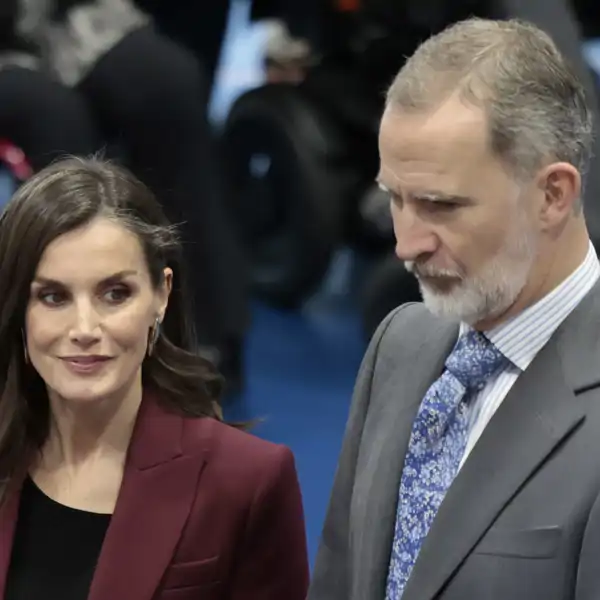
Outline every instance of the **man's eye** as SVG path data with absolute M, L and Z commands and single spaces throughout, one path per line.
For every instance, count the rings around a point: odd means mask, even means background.
M 460 206 L 458 202 L 448 201 L 437 201 L 425 200 L 426 204 L 431 210 L 440 211 L 449 211 L 457 208 Z

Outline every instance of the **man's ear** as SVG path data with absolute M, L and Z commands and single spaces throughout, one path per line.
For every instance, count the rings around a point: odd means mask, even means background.
M 543 202 L 540 215 L 546 229 L 552 229 L 560 225 L 577 209 L 581 191 L 581 177 L 577 169 L 571 164 L 564 162 L 557 162 L 544 167 L 538 175 L 538 188 L 543 192 Z

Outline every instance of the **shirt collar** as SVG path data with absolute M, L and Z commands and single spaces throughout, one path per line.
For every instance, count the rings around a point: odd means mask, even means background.
M 590 241 L 586 257 L 577 269 L 544 297 L 507 321 L 485 333 L 489 340 L 520 370 L 524 371 L 560 325 L 591 289 L 600 277 L 600 265 L 595 249 Z M 461 335 L 466 332 L 470 327 L 463 323 L 460 330 Z

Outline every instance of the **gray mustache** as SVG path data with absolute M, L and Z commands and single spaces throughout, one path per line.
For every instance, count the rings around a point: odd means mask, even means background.
M 418 277 L 449 277 L 461 279 L 463 278 L 461 274 L 456 271 L 448 269 L 441 269 L 430 267 L 426 265 L 419 265 L 412 261 L 405 261 L 404 265 L 407 270 Z

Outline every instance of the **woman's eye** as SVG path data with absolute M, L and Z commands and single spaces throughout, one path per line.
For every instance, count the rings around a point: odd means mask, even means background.
M 110 303 L 114 304 L 118 304 L 125 301 L 130 297 L 131 293 L 128 287 L 123 286 L 119 286 L 110 289 L 105 292 L 104 296 Z
M 50 307 L 54 307 L 62 305 L 67 299 L 65 294 L 61 292 L 51 291 L 40 291 L 38 295 L 39 300 L 43 303 Z

